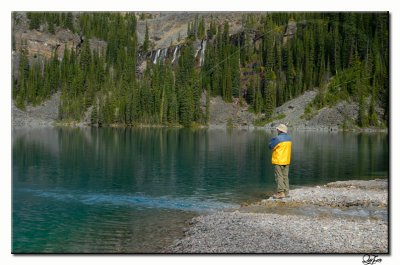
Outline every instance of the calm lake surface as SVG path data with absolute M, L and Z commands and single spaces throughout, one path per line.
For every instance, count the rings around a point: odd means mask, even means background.
M 198 130 L 180 129 L 62 128 L 14 130 L 12 144 L 12 253 L 141 253 L 158 252 L 181 236 L 187 221 L 194 216 L 218 210 L 239 207 L 240 203 L 259 200 L 274 191 L 273 167 L 270 163 L 271 153 L 267 146 L 270 139 L 275 133 L 263 130 Z M 389 150 L 388 133 L 373 133 L 367 134 L 345 133 L 293 132 L 292 164 L 289 175 L 291 188 L 322 184 L 338 180 L 388 178 Z

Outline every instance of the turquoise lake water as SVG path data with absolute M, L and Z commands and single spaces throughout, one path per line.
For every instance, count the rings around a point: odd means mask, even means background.
M 241 203 L 259 200 L 272 193 L 275 187 L 270 151 L 267 146 L 270 139 L 276 133 L 263 130 L 202 130 L 154 128 L 138 129 L 106 128 L 46 128 L 48 129 L 13 130 L 12 139 L 12 253 L 149 253 L 158 252 L 182 236 L 188 220 L 197 215 L 224 209 L 233 209 L 239 207 Z M 289 175 L 291 188 L 323 184 L 339 180 L 387 178 L 389 169 L 389 141 L 387 133 L 345 133 L 293 132 L 292 162 Z

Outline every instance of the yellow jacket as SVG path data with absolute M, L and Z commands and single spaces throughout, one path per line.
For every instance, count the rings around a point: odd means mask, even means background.
M 292 140 L 290 136 L 285 133 L 280 133 L 279 135 L 271 140 L 269 144 L 269 148 L 272 149 L 272 164 L 279 165 L 289 165 L 291 160 L 291 154 Z

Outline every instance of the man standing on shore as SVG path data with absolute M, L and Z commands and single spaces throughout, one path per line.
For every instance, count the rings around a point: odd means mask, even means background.
M 269 147 L 272 151 L 272 162 L 275 166 L 275 181 L 277 185 L 277 190 L 273 197 L 277 199 L 285 198 L 289 193 L 289 181 L 288 176 L 291 157 L 291 151 L 292 141 L 291 137 L 287 133 L 287 125 L 281 124 L 276 128 L 277 130 L 278 136 L 273 138 L 269 143 Z

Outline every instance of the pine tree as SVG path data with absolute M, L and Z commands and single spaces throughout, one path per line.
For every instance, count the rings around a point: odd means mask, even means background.
M 91 114 L 91 124 L 95 126 L 98 126 L 98 107 L 97 103 L 93 105 L 93 108 Z
M 179 57 L 177 73 L 176 82 L 179 110 L 179 123 L 187 127 L 191 125 L 194 117 L 193 113 L 195 106 L 193 90 L 194 88 L 192 83 L 193 79 L 194 69 L 194 56 L 193 49 L 192 45 L 182 47 L 182 53 L 180 57 Z
M 368 120 L 367 109 L 364 97 L 360 97 L 358 103 L 359 107 L 358 116 L 358 123 L 360 127 L 364 127 L 368 125 Z
M 210 23 L 209 28 L 207 31 L 207 38 L 209 39 L 213 39 L 213 38 L 216 34 L 217 33 L 217 29 L 214 21 L 212 16 L 211 15 L 211 19 Z
M 340 57 L 341 51 L 341 44 L 340 46 L 341 37 L 339 34 L 339 26 L 338 24 L 339 22 L 335 20 L 334 23 L 333 27 L 334 27 L 333 33 L 334 51 L 334 64 L 335 74 L 338 74 L 338 72 L 341 68 L 341 55 Z
M 271 117 L 275 109 L 276 105 L 276 86 L 275 82 L 276 76 L 275 78 L 275 73 L 272 71 L 268 76 L 266 83 L 265 95 L 264 104 L 264 110 L 265 116 L 267 119 Z
M 205 24 L 204 17 L 202 16 L 198 26 L 198 31 L 197 29 L 198 34 L 197 34 L 199 39 L 204 39 L 205 37 Z
M 148 52 L 150 44 L 149 37 L 149 31 L 147 23 L 146 22 L 145 36 L 143 44 L 143 51 L 145 55 Z
M 263 41 L 263 60 L 265 67 L 269 73 L 272 69 L 274 65 L 275 60 L 274 55 L 274 35 L 272 18 L 271 16 L 267 16 L 266 18 L 266 22 L 264 27 L 263 36 L 264 34 Z
M 73 14 L 70 12 L 69 11 L 66 15 L 65 19 L 64 24 L 65 27 L 73 32 L 74 32 L 73 18 Z
M 31 30 L 35 29 L 39 29 L 40 27 L 41 21 L 40 17 L 41 17 L 40 13 L 36 12 L 28 12 L 27 14 L 27 18 L 30 20 L 29 25 L 29 29 Z
M 25 109 L 25 102 L 27 91 L 27 81 L 29 70 L 29 63 L 26 55 L 24 51 L 22 51 L 19 66 L 18 77 L 18 81 L 17 83 L 15 92 L 13 93 L 16 101 L 16 105 L 18 108 Z
M 326 72 L 325 57 L 325 48 L 324 31 L 323 27 L 320 22 L 319 24 L 318 22 L 317 31 L 318 35 L 317 50 L 317 59 L 316 57 L 317 62 L 316 69 L 318 70 L 317 81 L 317 85 L 319 86 L 323 86 L 323 78 Z
M 374 127 L 378 126 L 378 117 L 377 113 L 375 109 L 376 105 L 376 90 L 374 86 L 372 86 L 372 91 L 370 104 L 369 113 L 369 125 Z
M 48 29 L 49 33 L 54 34 L 55 34 L 55 28 L 54 24 L 52 20 L 51 19 L 48 23 Z
M 84 40 L 83 42 L 83 46 L 82 51 L 80 55 L 80 66 L 82 70 L 84 75 L 84 79 L 86 79 L 89 73 L 90 68 L 92 63 L 92 57 L 89 42 L 89 40 Z
M 347 67 L 353 64 L 353 55 L 355 54 L 356 46 L 355 48 L 356 42 L 356 30 L 355 13 L 345 13 L 342 15 L 344 21 L 343 26 L 344 38 L 343 42 L 342 57 L 343 67 Z

